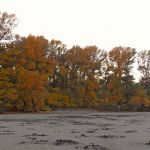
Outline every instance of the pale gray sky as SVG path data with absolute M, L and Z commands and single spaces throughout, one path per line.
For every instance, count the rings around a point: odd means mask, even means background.
M 150 49 L 150 0 L 0 0 L 0 11 L 4 12 L 5 10 L 9 13 L 15 13 L 19 21 L 19 26 L 15 29 L 15 33 L 26 36 L 30 33 L 36 35 L 43 35 L 50 40 L 54 38 L 60 40 L 66 44 L 70 47 L 77 44 L 82 46 L 89 45 L 96 45 L 100 48 L 104 49 L 109 50 L 116 46 L 128 46 L 136 48 L 138 51 L 148 49 Z

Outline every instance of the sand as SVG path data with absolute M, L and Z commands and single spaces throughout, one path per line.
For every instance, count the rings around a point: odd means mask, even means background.
M 150 150 L 150 142 L 149 144 L 150 136 L 150 113 L 148 112 L 125 113 L 121 112 L 111 113 L 110 112 L 106 113 L 91 111 L 73 111 L 58 111 L 47 114 L 10 114 L 0 115 L 0 150 L 85 150 L 146 150 Z

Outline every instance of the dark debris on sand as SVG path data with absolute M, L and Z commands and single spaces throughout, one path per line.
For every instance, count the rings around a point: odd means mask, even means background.
M 84 134 L 80 134 L 79 136 L 74 136 L 77 138 L 88 137 L 88 136 Z
M 15 133 L 14 131 L 8 130 L 4 130 L 0 132 L 0 135 L 11 135 Z
M 110 135 L 100 135 L 102 136 L 98 136 L 96 137 L 108 139 L 109 137 L 109 139 L 112 138 L 124 138 L 126 136 L 122 136 Z
M 24 137 L 28 137 L 35 136 L 41 136 L 39 137 L 48 136 L 44 134 L 40 134 L 34 133 L 30 135 L 24 135 Z
M 66 144 L 71 145 L 78 144 L 78 142 L 72 140 L 66 139 L 57 139 L 55 143 L 55 145 L 62 145 Z
M 150 145 L 150 140 L 145 144 Z
M 138 131 L 136 130 L 127 130 L 129 131 L 125 131 L 125 133 L 134 133 Z
M 82 149 L 89 150 L 109 150 L 109 149 L 103 146 L 97 145 L 93 143 L 90 143 L 90 144 L 83 147 L 82 148 Z M 76 147 L 74 148 L 78 148 L 80 147 Z

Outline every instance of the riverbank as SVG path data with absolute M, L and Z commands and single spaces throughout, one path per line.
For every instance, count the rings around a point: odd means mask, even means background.
M 149 142 L 150 138 L 150 112 L 137 112 L 133 113 L 125 112 L 100 112 L 83 110 L 77 111 L 73 110 L 63 111 L 59 111 L 51 112 L 47 114 L 18 114 L 20 115 L 12 114 L 6 114 L 0 115 L 0 149 L 3 150 L 35 150 L 33 149 L 40 150 L 80 150 L 84 149 L 93 150 L 124 150 L 128 149 L 133 150 L 149 150 L 150 148 Z

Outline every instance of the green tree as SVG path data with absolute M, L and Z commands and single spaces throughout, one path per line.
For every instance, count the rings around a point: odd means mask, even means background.
M 138 53 L 138 69 L 141 73 L 141 77 L 140 82 L 142 84 L 146 90 L 148 95 L 150 96 L 150 50 L 146 51 L 146 50 Z

